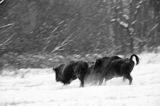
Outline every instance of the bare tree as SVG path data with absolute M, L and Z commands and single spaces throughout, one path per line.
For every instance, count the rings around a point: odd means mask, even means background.
M 71 34 L 71 35 L 67 37 L 59 44 L 50 52 L 53 53 L 57 51 L 63 50 L 63 48 L 69 44 L 69 43 L 73 41 L 73 34 Z

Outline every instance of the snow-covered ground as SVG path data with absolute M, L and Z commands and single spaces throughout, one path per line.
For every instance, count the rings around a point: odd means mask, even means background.
M 79 81 L 77 80 L 73 81 L 70 85 L 64 86 L 60 83 L 55 82 L 55 75 L 51 69 L 22 69 L 18 71 L 16 75 L 12 76 L 7 73 L 3 73 L 0 77 L 0 106 L 160 106 L 160 54 L 140 54 L 141 61 L 140 59 L 140 65 L 136 66 L 133 70 L 132 74 L 133 78 L 133 85 L 128 85 L 128 81 L 123 82 L 121 78 L 115 78 L 109 81 L 101 86 L 91 85 L 87 84 L 86 87 L 82 88 L 79 87 Z

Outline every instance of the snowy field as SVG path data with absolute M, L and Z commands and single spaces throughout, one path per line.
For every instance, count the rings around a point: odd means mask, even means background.
M 60 83 L 55 82 L 55 75 L 52 69 L 24 69 L 18 70 L 17 74 L 13 75 L 12 76 L 13 72 L 7 73 L 3 72 L 0 78 L 0 106 L 160 106 L 160 54 L 143 54 L 139 55 L 140 59 L 140 64 L 134 68 L 131 74 L 133 78 L 133 84 L 128 86 L 128 81 L 123 82 L 122 78 L 115 78 L 105 83 L 101 86 L 99 86 L 88 84 L 83 88 L 79 88 L 79 81 L 77 80 L 73 81 L 70 85 L 64 86 Z

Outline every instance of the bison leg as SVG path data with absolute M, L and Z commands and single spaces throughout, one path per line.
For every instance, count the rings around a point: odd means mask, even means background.
M 81 82 L 80 87 L 84 87 L 84 80 L 85 79 L 81 80 Z
M 125 75 L 127 76 L 123 77 L 129 80 L 129 85 L 133 84 L 132 83 L 133 78 L 132 78 L 130 74 L 129 75 Z
M 82 74 L 81 74 L 77 76 L 80 81 L 80 87 L 84 87 L 84 80 L 85 76 Z
M 98 85 L 102 85 L 102 84 L 105 79 L 104 78 L 100 78 L 99 81 Z
M 80 87 L 84 87 L 84 77 L 82 76 L 79 78 L 80 82 Z
M 131 86 L 133 78 L 130 76 L 129 77 L 129 83 Z
M 123 77 L 123 81 L 127 80 L 125 79 L 127 78 Z

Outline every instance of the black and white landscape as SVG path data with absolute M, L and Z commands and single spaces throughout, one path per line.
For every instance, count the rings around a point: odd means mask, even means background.
M 83 88 L 79 88 L 79 80 L 72 81 L 70 85 L 64 86 L 62 84 L 55 81 L 55 75 L 52 69 L 22 69 L 18 70 L 18 74 L 14 76 L 11 76 L 12 73 L 4 73 L 0 78 L 0 105 L 3 106 L 76 106 L 107 106 L 105 105 L 112 106 L 116 105 L 121 106 L 143 106 L 141 105 L 150 106 L 159 106 L 160 102 L 160 91 L 159 93 L 160 85 L 160 54 L 140 54 L 141 60 L 140 65 L 136 66 L 131 74 L 133 77 L 133 84 L 128 86 L 128 81 L 123 82 L 122 78 L 115 78 L 106 82 L 104 82 L 101 86 L 89 84 L 89 83 Z
M 0 0 L 0 106 L 160 106 L 160 0 Z M 64 68 L 66 63 L 74 63 L 73 68 L 70 69 Z M 133 67 L 134 62 L 136 63 L 135 59 L 139 60 L 135 55 L 140 59 L 139 64 Z M 61 65 L 60 71 L 52 70 Z M 92 75 L 88 77 L 84 82 L 84 75 Z M 100 60 L 97 68 L 95 68 L 98 58 Z M 60 73 L 58 77 L 55 76 L 59 71 Z M 77 66 L 85 66 L 85 69 L 81 67 Z M 101 59 L 104 57 L 104 61 L 101 61 Z M 115 59 L 110 57 L 116 57 L 117 61 Z M 84 62 L 76 63 L 78 61 L 82 61 Z M 114 77 L 118 75 L 122 77 Z M 86 65 L 79 64 L 81 63 L 86 64 Z M 93 65 L 95 67 L 89 67 Z

